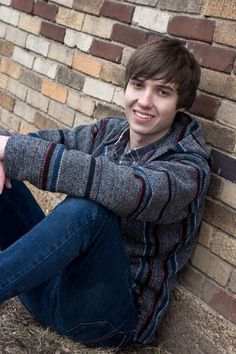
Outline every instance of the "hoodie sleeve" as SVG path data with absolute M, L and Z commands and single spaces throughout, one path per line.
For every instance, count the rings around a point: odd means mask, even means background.
M 27 180 L 40 189 L 55 192 L 60 192 L 77 197 L 85 197 L 101 204 L 119 216 L 134 218 L 139 220 L 163 223 L 170 223 L 189 215 L 197 203 L 202 203 L 209 180 L 209 167 L 207 161 L 201 157 L 193 154 L 185 154 L 169 161 L 155 161 L 143 167 L 137 166 L 130 167 L 115 164 L 103 156 L 95 158 L 89 154 L 79 151 L 66 149 L 65 145 L 47 141 L 37 138 L 14 135 L 8 141 L 6 148 L 4 160 L 6 175 L 11 178 L 19 180 Z

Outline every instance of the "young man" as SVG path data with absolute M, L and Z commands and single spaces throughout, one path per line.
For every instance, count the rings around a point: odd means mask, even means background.
M 0 137 L 1 183 L 12 184 L 12 188 L 4 188 L 0 198 L 0 303 L 17 295 L 29 311 L 44 324 L 89 346 L 97 347 L 106 346 L 122 347 L 133 342 L 148 343 L 154 341 L 158 326 L 169 302 L 170 292 L 176 282 L 176 274 L 188 260 L 194 247 L 203 211 L 203 206 L 209 179 L 209 156 L 201 128 L 190 116 L 183 112 L 191 106 L 195 97 L 201 70 L 192 55 L 176 40 L 165 38 L 156 43 L 147 44 L 137 49 L 131 57 L 126 69 L 125 86 L 125 111 L 127 119 L 111 117 L 102 120 L 91 126 L 79 126 L 71 130 L 45 130 L 25 136 L 18 134 Z M 67 194 L 67 198 L 46 217 L 22 182 L 28 180 L 40 189 Z

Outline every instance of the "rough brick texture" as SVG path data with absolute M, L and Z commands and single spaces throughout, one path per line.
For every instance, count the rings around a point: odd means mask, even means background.
M 103 3 L 100 14 L 102 16 L 108 17 L 122 22 L 130 23 L 132 19 L 133 14 L 135 7 L 133 6 L 127 5 L 123 3 L 114 2 L 114 1 L 105 0 Z
M 236 30 L 236 22 L 221 22 L 219 23 L 218 24 L 214 35 L 214 39 L 216 42 L 231 46 L 236 47 L 236 34 L 235 36 Z
M 66 29 L 62 27 L 50 23 L 44 22 L 42 22 L 40 32 L 40 34 L 46 37 L 54 40 L 59 42 L 63 42 L 64 40 Z
M 32 13 L 33 11 L 34 4 L 34 0 L 12 0 L 11 5 L 15 9 L 23 11 L 27 13 Z
M 218 0 L 217 2 L 214 0 L 207 0 L 203 9 L 203 14 L 206 16 L 211 16 L 216 17 L 227 18 L 232 20 L 236 20 L 236 5 L 235 0 Z
M 73 88 L 79 90 L 81 90 L 84 84 L 84 77 L 78 73 L 77 73 L 73 71 L 68 68 L 62 66 L 60 67 L 59 68 L 57 74 L 57 78 L 59 82 L 63 83 L 65 85 Z
M 101 70 L 102 63 L 96 59 L 90 56 L 84 54 L 76 53 L 75 54 L 73 60 L 73 62 L 72 67 L 77 70 L 82 72 L 83 73 L 99 78 Z
M 218 286 L 211 282 L 206 282 L 204 286 L 202 298 L 205 302 L 218 312 L 231 321 L 236 324 L 236 314 L 235 310 L 236 306 L 236 298 L 231 295 Z
M 120 64 L 122 53 L 123 48 L 117 45 L 112 44 L 107 42 L 103 42 L 95 39 L 92 44 L 91 48 L 90 49 L 90 53 L 96 56 L 112 61 Z
M 121 24 L 114 24 L 111 38 L 116 41 L 126 44 L 133 47 L 137 47 L 145 42 L 147 36 L 147 32 L 137 29 L 132 28 Z
M 189 44 L 188 42 L 188 48 L 194 55 L 197 60 L 200 64 L 201 66 L 216 70 L 225 72 L 229 73 L 232 71 L 234 63 L 236 56 L 236 51 L 231 50 L 218 47 L 213 47 L 207 44 L 190 42 Z
M 213 149 L 211 155 L 213 159 L 212 167 L 212 171 L 224 177 L 233 182 L 236 182 L 236 177 L 235 173 L 236 167 L 236 159 L 228 156 L 217 150 Z
M 187 1 L 179 0 L 161 0 L 160 3 L 160 8 L 165 10 L 169 10 L 179 12 L 195 13 L 198 14 L 201 12 L 202 5 L 204 1 L 202 0 L 191 0 Z
M 67 89 L 57 84 L 47 80 L 43 80 L 42 87 L 42 93 L 47 96 L 54 99 L 55 100 L 63 103 L 66 101 L 67 95 Z
M 0 92 L 0 106 L 1 106 L 9 111 L 13 111 L 14 105 L 15 102 L 13 98 L 8 95 L 4 94 Z
M 4 40 L 0 40 L 0 54 L 1 56 L 5 56 L 9 57 L 12 56 L 14 49 L 14 45 L 9 42 L 3 41 Z
M 102 4 L 103 0 L 74 0 L 73 5 L 73 7 L 77 10 L 88 13 L 92 14 L 97 15 L 101 12 L 100 11 Z
M 58 10 L 58 7 L 54 5 L 48 3 L 44 1 L 36 1 L 35 5 L 34 6 L 34 15 L 38 16 L 47 20 L 54 21 Z
M 211 20 L 200 19 L 192 18 L 185 16 L 174 16 L 170 21 L 168 26 L 168 30 L 169 34 L 186 38 L 194 39 L 208 42 L 212 42 L 215 28 L 215 22 Z
M 214 119 L 219 108 L 221 104 L 221 103 L 220 99 L 201 93 L 200 93 L 196 98 L 190 110 L 190 112 L 207 118 L 212 120 Z

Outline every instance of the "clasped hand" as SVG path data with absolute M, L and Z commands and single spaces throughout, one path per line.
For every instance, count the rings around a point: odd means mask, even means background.
M 10 181 L 5 175 L 4 165 L 3 162 L 5 150 L 6 145 L 9 138 L 9 136 L 0 136 L 0 194 L 2 193 L 4 186 L 4 184 L 7 188 L 11 188 L 11 183 Z

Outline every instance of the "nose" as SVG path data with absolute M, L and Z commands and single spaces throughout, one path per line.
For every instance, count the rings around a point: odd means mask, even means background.
M 153 103 L 153 99 L 151 89 L 150 91 L 147 87 L 144 91 L 143 89 L 141 93 L 140 91 L 140 95 L 138 101 L 139 105 L 145 108 L 149 108 L 151 107 Z

